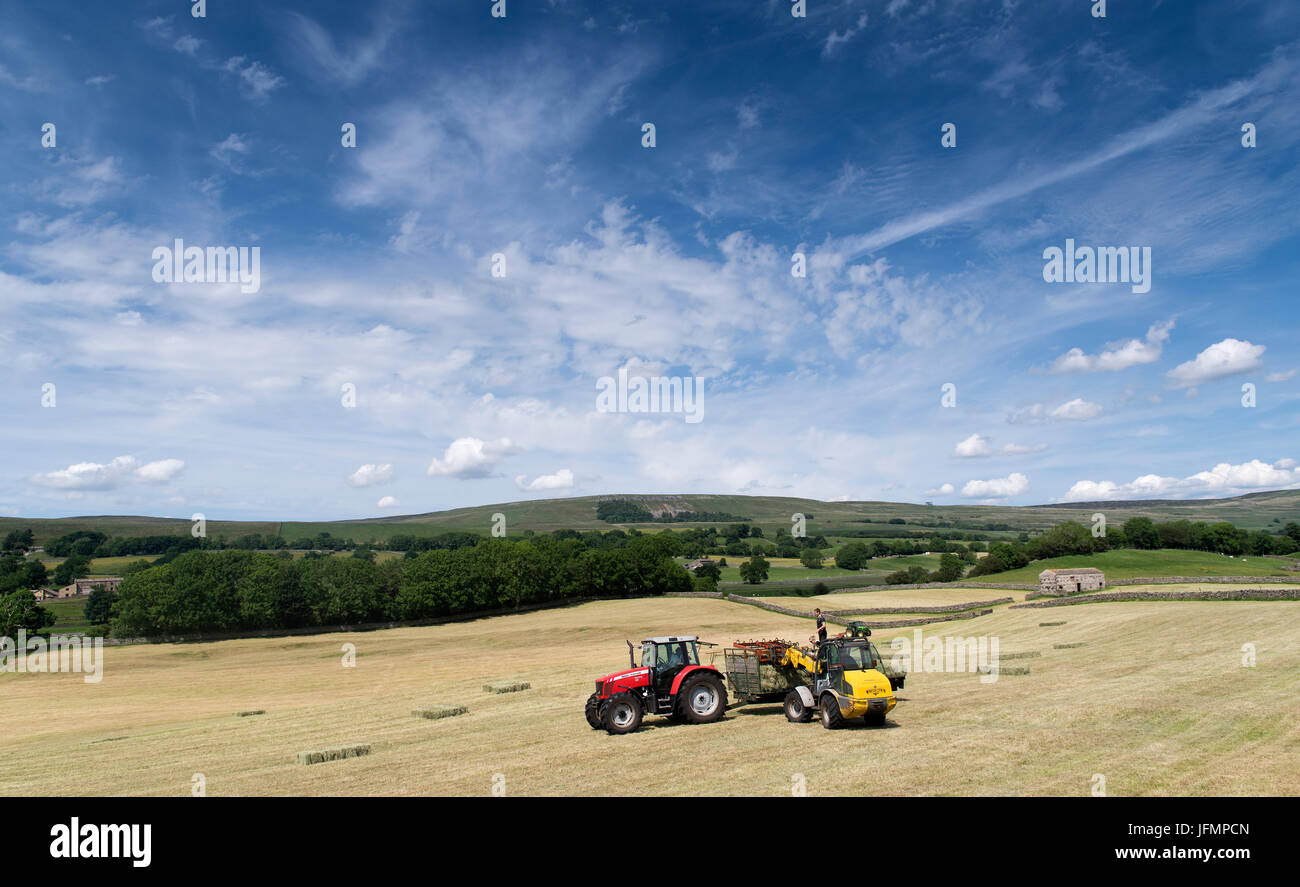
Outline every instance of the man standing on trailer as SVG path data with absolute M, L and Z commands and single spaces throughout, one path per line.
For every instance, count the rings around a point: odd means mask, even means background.
M 819 641 L 825 641 L 827 638 L 827 630 L 824 617 L 820 609 L 815 607 L 814 612 L 816 623 L 817 636 Z

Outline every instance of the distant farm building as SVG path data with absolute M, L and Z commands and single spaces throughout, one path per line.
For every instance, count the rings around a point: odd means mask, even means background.
M 1100 589 L 1106 587 L 1104 572 L 1095 568 L 1064 568 L 1062 569 L 1046 569 L 1039 574 L 1040 588 L 1041 593 L 1055 595 L 1070 594 Z
M 85 578 L 77 579 L 71 584 L 58 589 L 54 596 L 61 598 L 66 598 L 88 594 L 97 588 L 102 588 L 115 593 L 122 581 L 122 577 L 104 577 L 102 578 Z
M 711 566 L 715 565 L 715 561 L 709 558 L 701 558 L 691 561 L 685 565 L 685 569 L 692 572 L 702 567 Z
M 58 594 L 56 590 L 51 588 L 40 588 L 30 590 L 37 602 L 57 598 Z

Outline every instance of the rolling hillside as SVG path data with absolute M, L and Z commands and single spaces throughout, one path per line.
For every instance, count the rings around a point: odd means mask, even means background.
M 1247 529 L 1278 529 L 1288 521 L 1300 521 L 1300 489 L 1249 494 L 1227 499 L 1128 501 L 1026 506 L 957 505 L 951 506 L 882 502 L 827 502 L 799 498 L 704 494 L 592 496 L 502 503 L 423 514 L 328 522 L 208 521 L 208 535 L 231 538 L 250 533 L 279 533 L 287 539 L 325 532 L 362 541 L 386 539 L 399 534 L 427 535 L 453 530 L 488 532 L 494 512 L 505 514 L 509 532 L 528 530 L 543 532 L 566 528 L 602 530 L 633 525 L 607 523 L 596 518 L 596 503 L 609 499 L 632 499 L 654 513 L 689 511 L 725 512 L 761 525 L 769 535 L 779 527 L 789 527 L 792 513 L 809 514 L 808 532 L 826 534 L 877 529 L 903 529 L 889 520 L 907 520 L 907 530 L 925 529 L 912 522 L 949 522 L 971 530 L 997 526 L 1018 532 L 1040 530 L 1070 519 L 1088 523 L 1095 512 L 1103 512 L 1113 524 L 1141 514 L 1156 520 L 1228 521 Z M 50 519 L 0 518 L 0 533 L 31 526 L 41 542 L 78 529 L 95 529 L 117 537 L 190 532 L 188 520 L 129 516 L 91 516 Z M 690 523 L 634 524 L 648 530 L 698 525 Z

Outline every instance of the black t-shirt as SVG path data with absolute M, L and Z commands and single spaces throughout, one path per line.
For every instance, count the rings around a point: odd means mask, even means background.
M 816 625 L 819 634 L 824 636 L 826 634 L 826 630 L 824 617 L 822 614 L 818 614 L 816 618 Z

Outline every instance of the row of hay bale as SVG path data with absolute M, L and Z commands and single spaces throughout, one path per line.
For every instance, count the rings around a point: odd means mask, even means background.
M 999 666 L 978 666 L 978 673 L 986 675 L 991 674 L 1021 676 L 1030 674 L 1030 666 L 1026 664 L 1022 666 Z M 1008 653 L 999 655 L 999 660 L 1019 660 L 1041 658 L 1042 652 L 1034 650 Z M 1086 646 L 1086 642 L 1075 642 L 1073 643 L 1055 643 L 1051 647 L 1056 650 L 1073 649 Z M 1068 621 L 1039 622 L 1039 627 L 1056 627 L 1066 625 Z
M 297 752 L 295 759 L 298 765 L 307 765 L 362 756 L 370 753 L 371 747 L 368 743 L 334 748 Z M 439 704 L 410 710 L 411 717 L 430 720 L 438 720 L 462 715 L 470 712 L 468 706 L 461 704 Z M 518 692 L 531 689 L 531 682 L 519 680 L 506 680 L 483 684 L 483 693 L 500 694 Z M 237 712 L 236 716 L 247 716 L 265 713 L 262 709 L 242 712 Z

